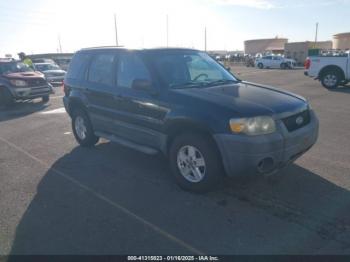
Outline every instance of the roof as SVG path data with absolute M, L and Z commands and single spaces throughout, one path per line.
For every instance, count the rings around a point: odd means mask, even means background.
M 177 48 L 179 47 L 173 48 L 162 47 L 156 48 L 143 49 L 141 48 L 129 48 L 121 46 L 103 46 L 99 47 L 94 47 L 84 48 L 79 51 L 85 51 L 104 50 L 122 50 L 141 51 L 197 51 L 199 50 L 188 48 Z
M 315 43 L 315 41 L 301 41 L 297 42 L 289 42 L 285 44 L 287 45 L 300 44 L 304 44 Z M 327 40 L 325 41 L 317 41 L 316 44 L 319 43 L 332 43 L 332 42 L 331 40 Z
M 332 36 L 336 37 L 338 37 L 341 36 L 339 37 L 344 36 L 350 36 L 350 32 L 347 32 L 343 33 L 339 33 Z
M 33 63 L 36 65 L 51 65 L 54 63 L 45 62 L 43 63 Z
M 243 41 L 245 42 L 252 42 L 267 41 L 272 41 L 277 40 L 288 41 L 288 38 L 266 38 L 262 39 L 253 39 Z

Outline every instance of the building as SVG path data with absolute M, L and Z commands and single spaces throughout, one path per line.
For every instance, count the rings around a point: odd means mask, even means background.
M 349 50 L 350 48 L 350 32 L 346 32 L 348 33 L 340 33 L 333 36 L 333 47 L 334 49 Z
M 255 55 L 259 53 L 265 53 L 267 52 L 277 54 L 283 54 L 284 52 L 284 48 L 285 44 L 289 41 L 285 38 L 280 38 L 276 37 L 276 38 L 267 39 L 263 39 L 247 40 L 244 43 L 245 52 L 246 54 Z
M 285 50 L 285 57 L 291 58 L 295 60 L 299 65 L 303 64 L 308 55 L 308 50 L 311 49 L 332 49 L 332 41 L 324 41 L 316 42 L 306 41 L 304 42 L 296 42 L 286 43 L 284 48 Z

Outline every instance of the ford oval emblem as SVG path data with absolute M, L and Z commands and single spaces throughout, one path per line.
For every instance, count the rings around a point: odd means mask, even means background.
M 299 125 L 303 124 L 304 120 L 305 119 L 301 116 L 300 116 L 296 118 L 296 124 Z

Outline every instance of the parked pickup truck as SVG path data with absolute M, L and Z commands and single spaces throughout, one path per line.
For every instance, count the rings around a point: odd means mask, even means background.
M 331 89 L 337 88 L 341 84 L 347 84 L 350 80 L 350 51 L 341 56 L 312 56 L 307 58 L 305 62 L 305 75 L 321 81 L 322 85 L 326 88 Z

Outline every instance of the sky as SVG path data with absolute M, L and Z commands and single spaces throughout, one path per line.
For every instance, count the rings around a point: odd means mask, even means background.
M 315 40 L 315 23 L 319 22 L 319 29 L 318 40 L 331 40 L 334 34 L 344 32 L 350 32 L 350 0 L 296 0 L 292 1 L 274 0 L 100 0 L 0 0 L 0 57 L 9 54 L 15 55 L 19 52 L 24 52 L 28 54 L 59 51 L 59 38 L 63 52 L 74 52 L 85 47 L 115 45 L 114 13 L 117 18 L 118 41 L 120 45 L 132 48 L 145 48 L 167 46 L 167 16 L 168 18 L 168 45 L 172 47 L 188 47 L 204 50 L 204 30 L 207 29 L 207 50 L 244 50 L 244 40 L 262 38 L 284 37 L 289 39 L 289 42 Z

